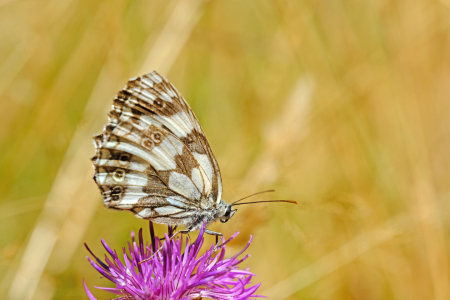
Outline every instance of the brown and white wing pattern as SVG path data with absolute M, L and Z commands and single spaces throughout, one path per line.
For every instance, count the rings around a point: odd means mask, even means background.
M 157 72 L 154 71 L 146 75 L 129 80 L 126 86 L 116 96 L 106 124 L 102 133 L 94 137 L 96 153 L 92 159 L 95 170 L 94 179 L 101 190 L 105 205 L 109 208 L 132 211 L 138 217 L 168 224 L 188 224 L 197 211 L 215 207 L 221 201 L 222 187 L 219 167 L 205 135 L 197 119 L 187 103 L 171 83 Z

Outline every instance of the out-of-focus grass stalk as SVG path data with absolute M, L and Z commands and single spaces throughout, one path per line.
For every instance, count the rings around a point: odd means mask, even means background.
M 292 91 L 282 109 L 276 119 L 266 128 L 266 132 L 263 136 L 262 150 L 243 178 L 239 188 L 241 194 L 249 193 L 270 187 L 279 177 L 280 173 L 279 166 L 280 157 L 282 157 L 284 152 L 300 142 L 308 132 L 308 121 L 313 94 L 314 84 L 313 80 L 307 76 L 303 76 L 296 81 Z M 238 229 L 239 227 L 245 236 L 251 234 L 252 226 L 248 226 L 249 223 L 255 226 L 261 216 L 261 208 L 264 204 L 246 206 L 241 213 L 246 215 L 236 219 Z
M 19 43 L 16 44 L 14 48 L 4 60 L 0 66 L 0 74 L 7 74 L 7 76 L 3 76 L 0 82 L 0 96 L 2 96 L 6 89 L 26 71 L 24 69 L 31 58 L 37 59 L 36 50 L 42 47 L 42 40 L 48 37 L 48 31 L 52 31 L 52 36 L 55 40 L 60 38 L 62 32 L 73 15 L 74 10 L 70 10 L 71 1 L 48 1 L 44 6 L 41 13 L 32 15 L 32 19 L 27 20 L 27 22 L 22 22 L 21 25 L 27 28 L 20 30 L 22 37 Z M 32 26 L 46 28 L 43 30 L 35 30 Z M 12 118 L 14 114 L 9 111 L 7 118 Z M 13 1 L 6 1 L 0 4 L 6 4 Z M 2 135 L 0 130 L 0 142 Z M 16 113 L 20 113 L 19 109 Z
M 428 152 L 423 130 L 423 122 L 420 116 L 419 108 L 416 101 L 421 101 L 411 94 L 412 101 L 408 101 L 405 112 L 406 118 L 399 119 L 406 128 L 411 128 L 415 136 L 411 139 L 406 139 L 408 160 L 410 160 L 412 180 L 411 190 L 413 199 L 411 213 L 414 218 L 414 223 L 420 233 L 428 262 L 435 299 L 442 300 L 448 299 L 450 295 L 450 278 L 449 261 L 446 248 L 446 239 L 448 236 L 445 232 L 443 225 L 441 212 L 443 208 L 438 205 L 438 198 L 433 185 L 433 176 L 431 172 L 430 157 L 431 153 Z M 409 136 L 409 132 L 405 132 L 405 136 Z
M 293 274 L 262 292 L 262 294 L 266 296 L 270 299 L 286 299 L 301 290 L 315 283 L 357 259 L 369 251 L 373 251 L 376 247 L 390 240 L 405 234 L 411 234 L 411 224 L 417 223 L 422 224 L 428 224 L 433 223 L 436 219 L 435 213 L 428 209 L 424 211 L 419 215 L 415 216 L 404 214 L 394 217 L 386 222 L 380 227 L 359 235 L 339 247 L 335 250 L 316 260 L 311 264 L 302 268 Z M 441 297 L 445 291 L 446 282 L 440 286 L 445 290 L 435 291 L 435 299 L 446 299 Z M 445 211 L 450 208 L 445 201 L 440 201 L 439 208 Z M 450 214 L 444 214 L 448 217 Z
M 24 199 L 17 199 L 13 201 L 7 201 L 7 203 L 0 205 L 0 220 L 16 216 L 34 210 L 38 210 L 42 208 L 42 203 L 39 201 L 47 197 L 45 196 L 37 196 Z
M 138 74 L 145 74 L 152 70 L 156 70 L 162 74 L 167 74 L 176 60 L 203 12 L 204 4 L 210 0 L 197 0 L 188 2 L 182 1 L 177 1 L 173 11 L 167 21 L 158 38 L 151 47 L 150 51 L 138 68 L 139 70 Z
M 401 226 L 405 226 L 408 218 L 404 216 L 387 222 L 385 226 L 379 229 L 359 235 L 330 253 L 321 258 L 316 260 L 313 264 L 307 266 L 267 289 L 261 293 L 271 299 L 285 299 L 291 296 L 297 292 L 315 283 L 321 279 L 356 259 L 377 246 L 395 237 L 401 233 Z
M 314 83 L 312 78 L 304 76 L 298 79 L 282 110 L 274 121 L 272 122 L 263 135 L 264 141 L 261 147 L 262 151 L 245 176 L 242 182 L 242 188 L 248 189 L 249 187 L 254 188 L 273 183 L 280 172 L 277 163 L 282 154 L 294 144 L 300 142 L 308 132 L 308 121 L 313 93 Z

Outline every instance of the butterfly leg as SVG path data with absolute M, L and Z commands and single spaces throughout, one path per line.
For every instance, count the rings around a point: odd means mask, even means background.
M 223 234 L 221 233 L 216 232 L 206 229 L 205 228 L 205 233 L 212 235 L 214 235 L 216 238 L 216 246 L 215 244 L 214 251 L 216 251 L 218 247 L 218 246 L 222 240 L 223 238 Z
M 170 237 L 169 236 L 169 240 L 170 240 L 180 233 L 183 234 L 187 234 L 192 231 L 189 230 L 180 230 L 176 232 Z M 166 237 L 164 237 L 160 239 L 161 241 L 166 239 L 164 238 Z M 172 229 L 175 230 L 177 226 L 176 226 Z
M 179 225 L 175 225 L 172 230 L 175 231 L 178 226 Z M 162 241 L 165 240 L 165 237 L 163 237 L 159 239 Z M 179 233 L 178 231 L 177 233 L 175 233 L 172 237 Z M 184 234 L 183 231 L 182 233 Z

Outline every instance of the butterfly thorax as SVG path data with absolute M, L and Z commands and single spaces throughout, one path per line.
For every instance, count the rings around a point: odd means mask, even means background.
M 238 210 L 233 210 L 231 205 L 226 202 L 222 199 L 217 205 L 209 209 L 199 210 L 197 216 L 189 223 L 185 225 L 188 231 L 199 230 L 202 226 L 205 221 L 207 226 L 214 221 L 220 220 L 222 223 L 226 223 L 234 214 Z

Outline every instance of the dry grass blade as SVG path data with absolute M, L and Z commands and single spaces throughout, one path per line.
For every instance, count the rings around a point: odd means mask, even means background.
M 149 53 L 139 68 L 139 74 L 144 74 L 150 70 L 156 70 L 162 74 L 167 74 L 187 41 L 193 29 L 197 23 L 204 9 L 205 0 L 197 0 L 193 1 L 179 1 L 175 7 L 170 17 L 167 21 L 158 38 L 152 46 Z
M 38 210 L 42 208 L 42 203 L 39 202 L 47 196 L 36 196 L 28 198 L 19 200 L 9 201 L 1 205 L 0 206 L 0 220 L 6 218 L 12 217 L 28 212 L 35 210 Z
M 293 295 L 297 292 L 317 282 L 338 269 L 353 261 L 368 251 L 381 244 L 392 239 L 401 233 L 401 226 L 406 226 L 406 217 L 401 217 L 390 221 L 383 227 L 379 229 L 356 237 L 341 246 L 334 251 L 317 260 L 313 263 L 301 269 L 297 272 L 266 290 L 261 293 L 271 299 L 285 299 Z
M 264 138 L 263 146 L 261 147 L 262 151 L 255 160 L 247 172 L 242 181 L 239 189 L 243 195 L 256 190 L 269 187 L 279 177 L 279 161 L 285 154 L 286 150 L 299 143 L 308 132 L 308 121 L 314 84 L 311 78 L 305 76 L 298 79 L 283 108 L 278 117 L 270 126 Z M 258 226 L 262 221 L 263 216 L 258 206 L 254 206 L 250 209 L 244 210 L 245 216 L 241 216 L 236 222 L 242 222 L 236 226 L 243 232 L 242 237 L 251 233 L 246 230 L 251 230 Z M 247 225 L 252 223 L 252 227 Z
M 307 124 L 313 89 L 313 83 L 311 78 L 307 77 L 302 77 L 296 83 L 282 111 L 277 119 L 271 125 L 266 133 L 262 152 L 248 171 L 242 183 L 241 189 L 257 188 L 263 185 L 267 185 L 277 179 L 273 176 L 279 175 L 277 162 L 283 155 L 290 146 L 301 141 L 308 131 Z
M 263 294 L 270 299 L 285 299 L 317 282 L 348 264 L 356 260 L 366 253 L 373 250 L 377 247 L 401 235 L 411 232 L 411 224 L 416 222 L 423 223 L 431 223 L 435 218 L 434 214 L 429 211 L 417 216 L 413 216 L 408 214 L 404 214 L 394 217 L 386 222 L 380 227 L 368 232 L 358 235 L 331 252 L 318 259 L 311 264 L 302 268 L 298 271 L 264 291 Z M 447 211 L 448 206 L 446 201 L 441 201 L 440 207 Z

